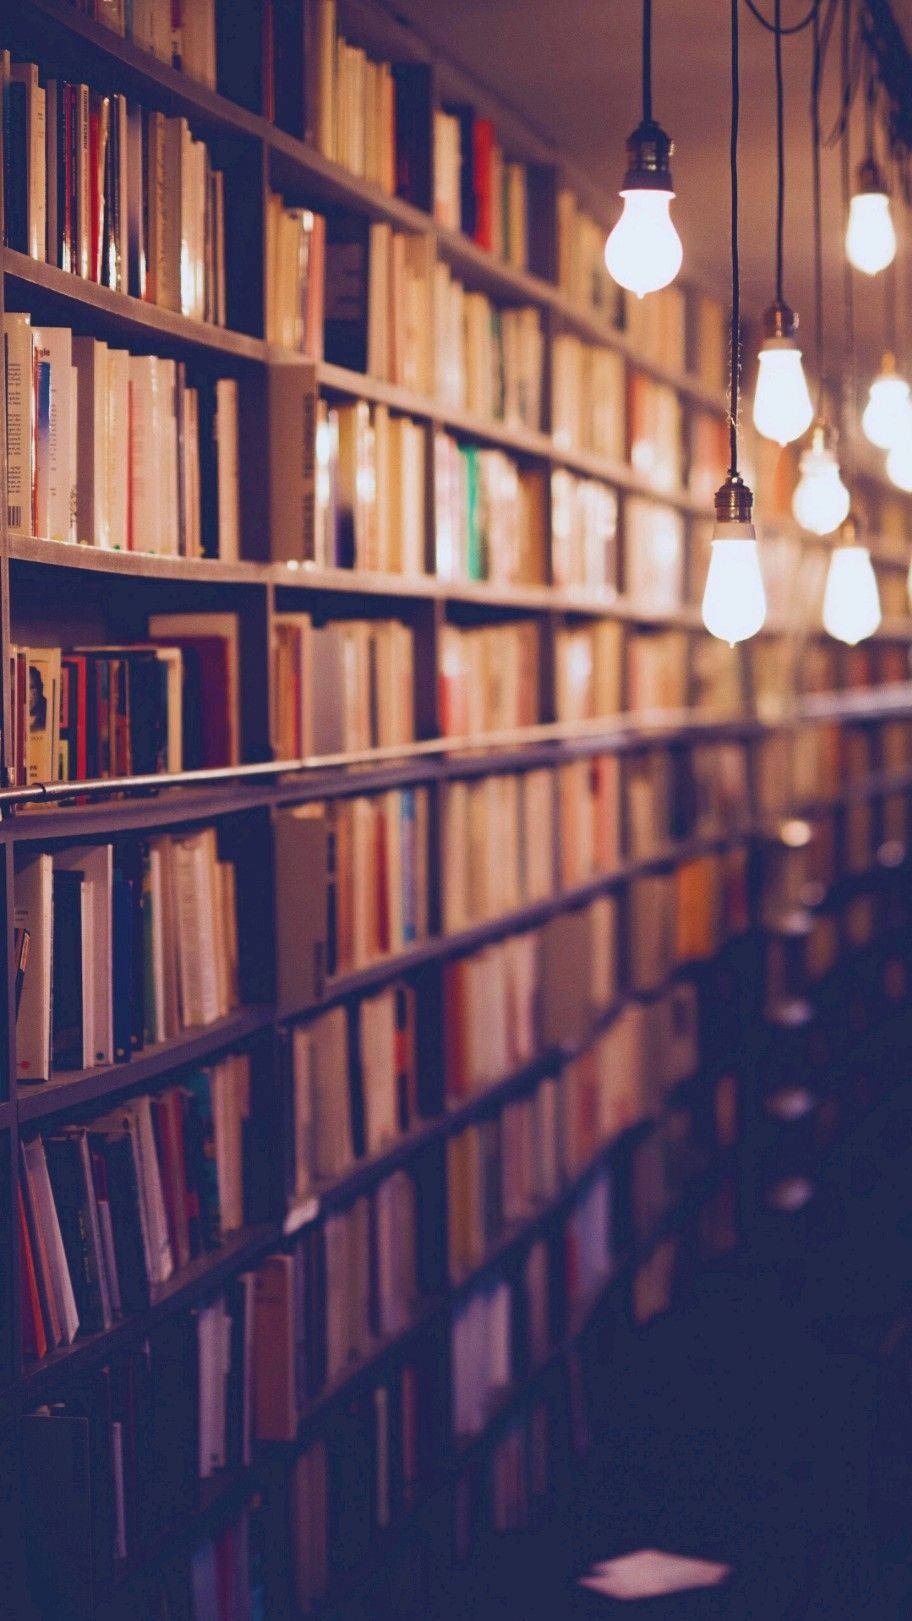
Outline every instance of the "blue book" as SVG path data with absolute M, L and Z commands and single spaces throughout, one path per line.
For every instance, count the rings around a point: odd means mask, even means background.
M 35 531 L 39 536 L 47 537 L 49 529 L 48 509 L 50 486 L 51 454 L 51 365 L 49 359 L 38 359 L 35 369 L 36 410 L 35 433 Z

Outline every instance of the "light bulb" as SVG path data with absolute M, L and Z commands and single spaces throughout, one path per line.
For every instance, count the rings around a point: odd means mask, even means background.
M 853 646 L 873 633 L 881 622 L 881 614 L 878 587 L 868 548 L 860 545 L 850 544 L 836 547 L 831 556 L 824 594 L 822 616 L 824 628 L 833 637 Z
M 702 603 L 702 620 L 708 632 L 732 646 L 756 634 L 762 627 L 766 614 L 766 600 L 754 527 L 751 518 L 753 496 L 738 474 L 731 474 L 715 496 L 716 521 L 712 537 L 710 561 Z
M 794 516 L 803 529 L 818 535 L 824 535 L 836 530 L 849 514 L 850 494 L 841 478 L 838 461 L 833 451 L 826 444 L 824 428 L 820 425 L 815 428 L 811 446 L 803 453 L 800 463 L 800 477 L 794 492 L 792 505 Z
M 614 280 L 639 298 L 667 286 L 677 275 L 682 263 L 683 247 L 669 213 L 673 192 L 629 189 L 621 193 L 624 205 L 620 219 L 608 237 L 605 248 L 605 263 Z
M 912 493 L 912 422 L 909 430 L 890 450 L 886 460 L 886 472 L 892 483 L 901 490 Z
M 640 298 L 669 284 L 679 272 L 683 255 L 682 244 L 670 216 L 670 202 L 675 196 L 670 167 L 673 144 L 669 136 L 652 120 L 644 120 L 627 140 L 627 168 L 620 194 L 623 204 L 621 216 L 605 243 L 605 263 L 614 281 Z
M 897 241 L 891 214 L 889 196 L 886 185 L 876 162 L 869 157 L 859 167 L 857 189 L 851 200 L 846 236 L 846 251 L 849 261 L 854 268 L 870 276 L 876 275 L 890 264 L 896 255 Z
M 807 430 L 813 418 L 813 407 L 802 364 L 801 352 L 791 339 L 767 339 L 760 351 L 759 368 L 753 407 L 753 423 L 762 436 L 783 446 L 801 437 Z
M 862 428 L 869 441 L 879 449 L 891 449 L 904 435 L 912 431 L 912 410 L 909 386 L 897 373 L 894 357 L 889 353 L 884 356 L 880 373 L 871 384 L 868 401 L 862 417 Z

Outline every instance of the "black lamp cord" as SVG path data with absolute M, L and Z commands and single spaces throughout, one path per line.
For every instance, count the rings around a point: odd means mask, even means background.
M 740 308 L 740 275 L 738 221 L 738 140 L 740 105 L 739 60 L 739 0 L 731 0 L 731 114 L 730 147 L 731 241 L 732 295 L 731 306 L 731 346 L 729 423 L 730 449 L 729 478 L 738 477 L 738 418 L 741 359 Z
M 783 292 L 783 260 L 785 181 L 784 132 L 784 95 L 782 49 L 781 0 L 774 0 L 774 45 L 776 109 L 777 159 L 776 223 L 776 302 L 781 305 L 784 301 Z
M 652 43 L 652 0 L 643 0 L 642 53 L 642 94 L 643 122 L 652 123 L 652 75 L 651 71 Z
M 818 416 L 823 416 L 824 396 L 824 281 L 823 276 L 820 108 L 821 70 L 822 63 L 819 7 L 815 6 L 813 14 L 813 56 L 811 106 L 814 233 L 815 329 L 816 362 L 818 385 Z
M 843 438 L 846 449 L 846 468 L 849 485 L 853 487 L 855 479 L 855 436 L 854 427 L 857 398 L 853 274 L 848 255 L 843 253 L 843 290 L 844 316 L 849 362 L 845 372 L 843 407 Z M 852 0 L 843 0 L 841 43 L 841 89 L 844 108 L 850 105 Z M 843 226 L 847 227 L 851 198 L 850 119 L 846 116 L 843 122 L 840 141 Z

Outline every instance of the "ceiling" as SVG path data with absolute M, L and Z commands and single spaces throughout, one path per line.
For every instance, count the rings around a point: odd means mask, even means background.
M 500 96 L 609 194 L 617 190 L 624 165 L 624 140 L 639 118 L 641 0 L 451 0 L 395 0 L 395 11 Z M 728 156 L 730 58 L 729 7 L 724 0 L 653 0 L 653 99 L 655 116 L 674 138 L 675 216 L 684 244 L 686 273 L 726 297 L 729 271 L 729 193 Z M 741 233 L 743 302 L 748 315 L 759 315 L 771 299 L 774 273 L 775 115 L 772 36 L 741 7 Z M 813 246 L 810 117 L 811 30 L 784 40 L 786 131 L 785 295 L 799 312 L 808 359 L 813 349 Z M 842 234 L 838 151 L 823 153 L 825 315 L 829 338 L 828 372 L 838 369 L 844 326 L 841 304 Z M 885 277 L 855 277 L 860 381 L 876 362 L 883 342 Z M 829 52 L 822 121 L 825 129 L 832 124 L 838 99 L 838 26 Z M 912 298 L 912 273 L 901 267 L 899 282 L 900 321 Z M 805 14 L 808 0 L 782 0 L 785 25 Z M 894 11 L 911 36 L 912 0 L 894 0 Z M 853 166 L 861 151 L 861 107 L 852 121 Z M 761 0 L 769 17 L 774 0 Z

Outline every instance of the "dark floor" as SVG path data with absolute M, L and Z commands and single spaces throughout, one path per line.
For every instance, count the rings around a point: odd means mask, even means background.
M 904 1621 L 912 1616 L 912 1222 L 911 1114 L 887 1114 L 861 1135 L 788 1267 L 739 1262 L 702 1280 L 690 1304 L 638 1333 L 611 1359 L 608 1425 L 591 1475 L 560 1538 L 560 1553 L 530 1563 L 528 1589 L 499 1591 L 496 1570 L 491 1583 L 492 1615 L 532 1621 L 595 1621 L 621 1615 L 659 1621 Z M 622 1602 L 587 1593 L 575 1581 L 591 1562 L 643 1547 L 657 1547 L 732 1564 L 733 1576 L 725 1586 L 649 1601 Z

